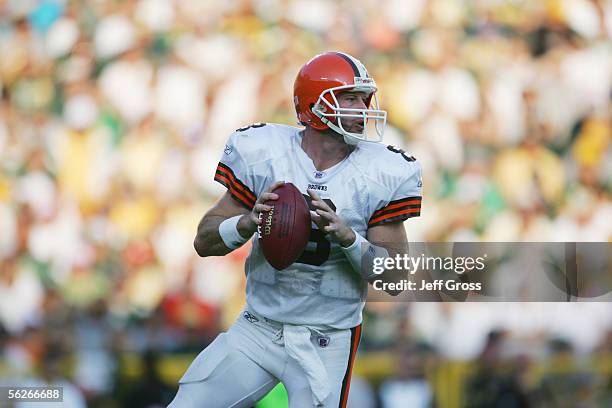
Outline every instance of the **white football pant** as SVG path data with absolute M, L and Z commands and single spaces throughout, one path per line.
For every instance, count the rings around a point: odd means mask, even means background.
M 346 407 L 348 396 L 352 367 L 361 333 L 361 324 L 353 329 L 320 331 L 302 326 L 284 325 L 267 319 L 245 310 L 226 333 L 222 333 L 205 349 L 197 356 L 179 382 L 179 391 L 168 408 L 248 408 L 253 406 L 281 381 L 288 392 L 289 408 L 323 407 L 327 408 Z

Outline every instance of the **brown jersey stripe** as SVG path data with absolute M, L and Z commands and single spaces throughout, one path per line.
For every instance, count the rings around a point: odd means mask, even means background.
M 247 199 L 240 191 L 236 190 L 229 179 L 223 175 L 220 174 L 216 174 L 214 180 L 225 186 L 228 190 L 233 198 L 240 202 L 242 204 L 248 209 L 250 210 L 255 206 L 255 202 Z
M 254 205 L 251 201 L 246 198 L 240 191 L 236 190 L 230 180 L 226 177 L 222 175 L 217 174 L 214 179 L 216 181 L 223 185 L 227 188 L 230 193 L 232 197 L 238 201 L 248 209 L 252 209 Z
M 383 210 L 375 212 L 370 219 L 372 219 L 380 217 L 380 216 L 395 213 L 402 210 L 407 209 L 420 209 L 421 207 L 421 203 L 416 203 L 418 204 L 409 204 L 398 206 L 394 208 L 389 208 L 385 207 Z
M 229 178 L 236 183 L 236 187 L 241 188 L 246 196 L 251 200 L 256 201 L 256 197 L 254 193 L 240 180 L 236 176 L 232 169 L 228 166 L 220 162 L 217 167 L 217 171 L 220 171 L 225 174 Z
M 422 201 L 422 197 L 408 197 L 403 199 L 392 201 L 386 206 L 374 212 L 373 217 L 377 216 L 381 213 L 391 209 L 402 207 L 408 205 L 416 205 L 416 204 L 420 205 Z
M 350 382 L 352 374 L 352 370 L 358 346 L 360 341 L 362 325 L 361 324 L 351 329 L 351 345 L 347 367 L 344 378 L 343 378 L 341 395 L 340 397 L 339 408 L 345 408 L 347 407 L 349 391 L 350 391 Z
M 374 218 L 369 221 L 368 226 L 372 226 L 372 225 L 380 222 L 386 220 L 403 215 L 409 215 L 405 218 L 415 217 L 420 215 L 420 207 L 418 208 L 410 208 L 404 209 L 391 213 L 387 214 Z
M 236 188 L 241 189 L 248 198 L 254 201 L 256 200 L 255 194 L 241 181 L 235 176 L 234 172 L 230 168 L 226 166 L 221 163 L 220 162 L 217 168 L 217 172 L 220 172 L 230 179 L 235 184 Z
M 411 197 L 406 197 L 401 199 L 393 200 L 388 203 L 388 205 L 390 205 L 403 202 L 409 200 L 421 200 L 422 198 L 422 196 L 409 196 Z
M 416 217 L 420 216 L 420 213 L 416 213 L 412 214 L 404 214 L 378 221 L 371 223 L 368 224 L 368 228 L 371 228 L 380 225 L 393 222 L 404 221 L 410 218 Z
M 237 184 L 240 183 L 233 175 L 227 173 L 224 169 L 218 168 L 216 172 L 215 171 L 215 176 L 219 175 L 224 177 L 228 179 L 234 189 L 239 191 L 250 201 L 256 201 L 249 189 L 243 186 L 243 184 Z

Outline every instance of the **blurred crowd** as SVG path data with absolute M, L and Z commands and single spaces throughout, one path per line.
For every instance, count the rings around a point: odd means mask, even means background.
M 200 1 L 194 0 L 0 0 L 0 377 L 29 376 L 40 364 L 54 371 L 58 359 L 67 364 L 76 385 L 74 392 L 91 402 L 131 393 L 116 380 L 122 353 L 142 354 L 147 368 L 156 352 L 196 352 L 233 321 L 244 302 L 243 263 L 248 247 L 220 258 L 199 259 L 191 246 L 198 220 L 224 190 L 212 180 L 226 137 L 235 129 L 253 122 L 296 123 L 291 96 L 294 77 L 304 61 L 325 50 L 343 50 L 361 59 L 377 82 L 382 107 L 390 112 L 385 143 L 402 147 L 424 164 L 423 216 L 406 223 L 410 241 L 611 241 L 612 233 L 612 0 L 411 0 L 259 0 Z M 369 308 L 371 327 L 394 327 L 390 313 L 377 311 L 381 304 Z M 412 312 L 401 317 L 412 337 L 423 336 Z M 363 350 L 372 347 L 377 331 L 365 330 Z M 475 349 L 490 327 L 473 334 Z M 452 358 L 478 358 L 460 353 Z
M 467 408 L 516 407 L 526 408 L 533 407 L 605 407 L 612 403 L 612 387 L 609 374 L 593 361 L 605 357 L 610 351 L 612 336 L 608 335 L 589 358 L 578 357 L 571 344 L 559 338 L 551 338 L 542 344 L 542 352 L 547 356 L 544 361 L 537 362 L 530 351 L 517 348 L 512 334 L 504 330 L 492 330 L 486 334 L 480 350 L 473 360 L 466 364 L 450 363 L 442 359 L 437 350 L 427 343 L 409 341 L 394 349 L 395 374 L 389 378 L 382 379 L 375 387 L 358 376 L 352 383 L 349 404 L 350 408 L 403 407 L 463 407 Z

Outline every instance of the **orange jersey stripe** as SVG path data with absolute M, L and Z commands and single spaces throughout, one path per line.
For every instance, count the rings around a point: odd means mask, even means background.
M 375 216 L 379 213 L 392 209 L 405 206 L 408 205 L 412 205 L 421 204 L 422 200 L 422 199 L 418 198 L 420 199 L 415 199 L 409 200 L 394 204 L 384 207 L 374 212 L 373 216 Z
M 351 343 L 350 360 L 348 366 L 348 370 L 347 374 L 345 387 L 342 392 L 342 396 L 339 407 L 342 408 L 346 408 L 347 406 L 350 389 L 350 382 L 352 375 L 352 370 L 356 355 L 358 346 L 360 341 L 361 331 L 362 325 L 361 325 L 355 327 L 355 330 L 352 345 Z
M 221 167 L 217 167 L 217 171 L 222 172 L 225 177 L 229 179 L 231 183 L 234 188 L 241 191 L 249 200 L 256 201 L 256 199 L 252 192 L 250 192 L 247 188 L 242 185 L 241 185 L 240 181 L 236 179 L 234 175 Z
M 236 190 L 234 184 L 226 177 L 222 175 L 216 174 L 214 179 L 218 181 L 223 181 L 226 183 L 221 183 L 227 186 L 231 194 L 242 203 L 249 208 L 253 208 L 254 204 L 251 200 L 247 199 L 240 191 Z
M 217 174 L 215 176 L 215 180 L 220 182 L 227 187 L 231 195 L 238 200 L 247 207 L 251 208 L 252 206 L 249 201 L 240 191 L 236 190 L 232 182 L 226 176 Z
M 256 201 L 255 195 L 244 186 L 242 184 L 235 176 L 231 170 L 232 169 L 228 170 L 220 165 L 216 169 L 222 173 L 231 180 L 234 187 L 240 190 L 252 201 Z
M 420 213 L 421 208 L 407 208 L 409 209 L 405 209 L 397 211 L 392 213 L 379 216 L 370 220 L 368 224 L 370 225 L 381 221 L 401 215 L 405 214 Z

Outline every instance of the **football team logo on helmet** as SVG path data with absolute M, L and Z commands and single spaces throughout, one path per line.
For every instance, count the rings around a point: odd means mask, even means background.
M 318 130 L 324 130 L 329 128 L 344 136 L 345 143 L 356 144 L 360 141 L 367 141 L 378 142 L 382 141 L 387 115 L 386 111 L 380 110 L 376 96 L 377 87 L 374 79 L 370 77 L 364 65 L 357 59 L 345 53 L 339 52 L 328 52 L 315 56 L 302 67 L 296 78 L 294 86 L 294 102 L 297 115 L 301 124 L 310 126 Z M 350 91 L 363 92 L 367 94 L 366 109 L 341 108 L 336 97 L 337 93 L 342 91 Z M 342 118 L 363 118 L 364 124 L 374 120 L 374 128 L 376 135 L 368 135 L 368 126 L 364 126 L 363 130 L 359 133 L 346 131 L 342 124 Z

